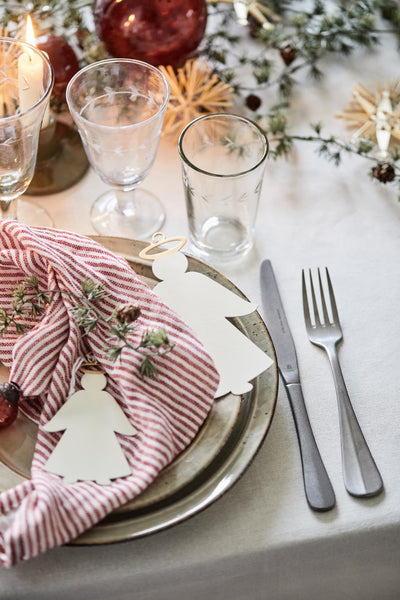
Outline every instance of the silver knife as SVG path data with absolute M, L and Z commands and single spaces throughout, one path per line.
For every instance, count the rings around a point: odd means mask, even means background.
M 332 509 L 335 505 L 335 494 L 319 452 L 310 423 L 303 397 L 295 347 L 282 304 L 272 266 L 270 260 L 264 260 L 261 265 L 260 276 L 261 291 L 264 319 L 273 342 L 277 357 L 279 371 L 284 384 L 291 408 L 295 424 L 301 456 L 305 493 L 309 506 L 315 511 L 326 511 Z

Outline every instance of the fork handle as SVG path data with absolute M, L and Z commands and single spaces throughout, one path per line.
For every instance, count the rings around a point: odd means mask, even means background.
M 336 348 L 326 347 L 332 369 L 335 383 L 339 413 L 343 476 L 346 489 L 352 495 L 359 497 L 370 497 L 379 494 L 383 488 L 383 481 L 363 434 L 350 400 L 338 358 Z
M 310 507 L 314 510 L 322 512 L 332 509 L 335 505 L 335 495 L 316 443 L 305 405 L 301 387 L 299 383 L 285 385 L 295 424 L 299 445 L 302 465 L 304 486 L 307 501 Z

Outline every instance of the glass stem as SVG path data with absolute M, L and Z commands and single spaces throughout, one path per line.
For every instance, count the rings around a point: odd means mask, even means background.
M 128 190 L 115 189 L 115 192 L 118 204 L 118 210 L 123 214 L 130 217 L 134 216 L 136 213 L 135 193 L 135 189 L 127 191 Z
M 18 201 L 19 200 L 15 199 L 10 201 L 0 200 L 0 217 L 3 219 L 12 219 L 17 220 L 17 205 Z

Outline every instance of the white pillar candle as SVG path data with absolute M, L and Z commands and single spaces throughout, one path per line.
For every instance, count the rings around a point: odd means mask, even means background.
M 43 62 L 40 56 L 34 51 L 28 49 L 22 53 L 18 60 L 18 80 L 20 107 L 21 112 L 26 111 L 39 101 L 42 96 L 44 91 L 43 84 Z M 26 41 L 32 45 L 36 44 L 35 43 L 31 18 L 28 15 L 26 27 Z M 50 114 L 47 107 L 43 120 L 42 127 L 46 127 L 49 124 Z

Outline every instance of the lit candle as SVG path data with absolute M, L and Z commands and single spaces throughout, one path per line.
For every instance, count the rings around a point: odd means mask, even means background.
M 18 64 L 18 77 L 20 108 L 21 112 L 26 111 L 39 101 L 42 96 L 44 91 L 43 86 L 43 63 L 39 55 L 28 49 L 19 57 Z M 31 17 L 27 16 L 25 41 L 35 47 L 35 40 Z M 50 116 L 49 108 L 47 106 L 41 127 L 45 127 L 49 124 Z

